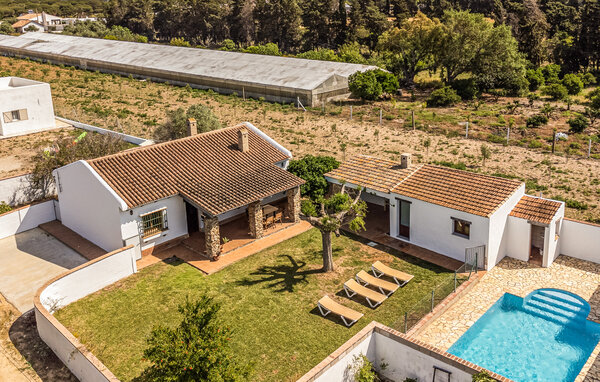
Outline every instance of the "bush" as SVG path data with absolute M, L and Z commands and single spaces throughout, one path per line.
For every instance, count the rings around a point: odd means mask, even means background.
M 12 207 L 7 204 L 7 203 L 3 201 L 1 202 L 0 203 L 0 214 L 3 214 L 12 210 Z
M 187 127 L 188 119 L 193 118 L 197 121 L 197 132 L 201 133 L 219 129 L 222 127 L 220 122 L 209 107 L 201 104 L 189 106 L 187 111 L 182 108 L 167 111 L 167 121 L 157 128 L 154 134 L 154 138 L 159 142 L 182 138 L 187 135 Z
M 225 39 L 221 44 L 221 48 L 220 46 L 219 50 L 228 51 L 235 51 L 236 49 L 236 45 L 234 41 L 230 39 Z
M 527 128 L 538 128 L 548 123 L 548 117 L 544 115 L 540 114 L 538 114 L 530 117 L 526 120 L 526 124 Z
M 464 100 L 471 100 L 475 98 L 479 93 L 479 89 L 476 83 L 473 79 L 469 78 L 470 79 L 459 79 L 454 81 L 450 84 L 451 88 L 455 90 L 458 95 Z
M 9 22 L 5 21 L 0 24 L 0 34 L 11 34 L 16 32 L 15 30 Z
M 376 69 L 375 74 L 377 81 L 381 84 L 382 90 L 385 93 L 393 94 L 397 91 L 399 87 L 399 83 L 397 77 L 393 74 L 389 72 L 378 69 Z
M 585 87 L 596 84 L 596 78 L 592 73 L 588 72 L 585 73 L 580 75 L 580 78 L 583 83 Z
M 560 79 L 559 77 L 561 70 L 561 69 L 560 65 L 554 64 L 548 64 L 550 65 L 542 66 L 541 70 L 544 76 L 545 82 L 549 84 L 554 83 L 558 83 Z
M 427 99 L 427 107 L 436 107 L 451 106 L 461 101 L 461 97 L 457 94 L 455 90 L 448 86 L 438 89 L 434 90 Z
M 172 38 L 170 41 L 170 45 L 172 46 L 187 47 L 191 47 L 191 44 L 183 38 L 181 37 L 179 38 Z
M 381 83 L 378 80 L 374 70 L 371 70 L 363 72 L 356 72 L 349 77 L 349 88 L 354 96 L 366 100 L 375 100 L 382 94 L 383 90 Z
M 575 117 L 568 120 L 568 123 L 570 127 L 570 131 L 574 133 L 580 133 L 584 131 L 589 125 L 589 123 L 588 119 L 584 116 L 578 113 Z
M 566 74 L 563 78 L 562 85 L 566 88 L 569 95 L 576 95 L 580 93 L 583 89 L 584 85 L 580 77 L 574 74 Z
M 316 50 L 311 50 L 297 55 L 298 58 L 302 58 L 306 59 L 326 61 L 332 61 L 336 62 L 341 60 L 340 59 L 333 50 L 329 49 L 314 49 Z
M 496 382 L 496 379 L 492 378 L 487 372 L 483 371 L 482 372 L 472 375 L 472 381 L 475 382 Z
M 308 155 L 298 160 L 291 160 L 288 167 L 288 171 L 306 181 L 304 185 L 301 186 L 301 192 L 303 196 L 306 196 L 315 201 L 325 196 L 328 189 L 328 184 L 323 175 L 328 172 L 339 167 L 340 163 L 335 158 L 328 156 L 316 156 Z
M 531 91 L 535 91 L 545 84 L 545 80 L 544 75 L 541 69 L 539 68 L 535 70 L 533 69 L 528 69 L 526 72 L 526 79 L 528 80 L 529 84 L 529 90 Z
M 353 357 L 352 368 L 353 381 L 358 382 L 377 382 L 380 380 L 375 372 L 374 373 L 373 365 L 365 355 L 361 354 Z
M 243 52 L 247 53 L 256 54 L 276 56 L 281 56 L 282 54 L 279 49 L 277 44 L 273 43 L 268 43 L 264 45 L 262 45 L 250 46 L 243 50 Z
M 568 95 L 568 91 L 566 87 L 561 84 L 556 83 L 552 83 L 551 85 L 545 86 L 543 90 L 543 94 L 548 96 L 552 98 L 554 100 L 564 100 Z

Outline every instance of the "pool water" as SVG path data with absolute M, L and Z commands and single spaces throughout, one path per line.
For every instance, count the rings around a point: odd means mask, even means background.
M 550 381 L 555 382 L 572 382 L 576 378 L 600 339 L 600 325 L 586 319 L 590 309 L 589 304 L 578 296 L 564 291 L 553 289 L 539 289 L 524 298 L 506 293 L 470 328 L 452 346 L 447 352 L 518 382 Z

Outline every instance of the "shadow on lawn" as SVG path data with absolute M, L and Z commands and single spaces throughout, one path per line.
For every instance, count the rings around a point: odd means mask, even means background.
M 250 274 L 250 277 L 247 277 L 237 282 L 240 286 L 251 286 L 263 283 L 266 283 L 268 287 L 272 288 L 277 292 L 294 292 L 294 289 L 297 284 L 306 284 L 308 275 L 322 272 L 321 268 L 315 269 L 301 270 L 306 267 L 307 263 L 303 261 L 296 261 L 291 255 L 281 255 L 289 260 L 290 264 L 281 264 L 269 266 L 262 266 Z

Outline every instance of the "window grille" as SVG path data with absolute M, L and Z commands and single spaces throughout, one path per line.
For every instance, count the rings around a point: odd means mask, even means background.
M 168 229 L 167 221 L 166 208 L 151 212 L 141 215 L 142 221 L 142 234 L 143 238 L 150 237 L 159 234 L 164 231 Z

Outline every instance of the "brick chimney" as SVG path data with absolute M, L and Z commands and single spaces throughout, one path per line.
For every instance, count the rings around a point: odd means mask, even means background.
M 240 129 L 238 132 L 238 149 L 242 152 L 248 152 L 249 150 L 248 130 L 246 129 Z
M 412 155 L 409 153 L 404 153 L 402 154 L 401 155 L 401 161 L 400 168 L 404 169 L 409 168 L 412 166 Z
M 189 118 L 187 121 L 187 134 L 188 136 L 192 136 L 197 134 L 197 121 L 193 118 Z

